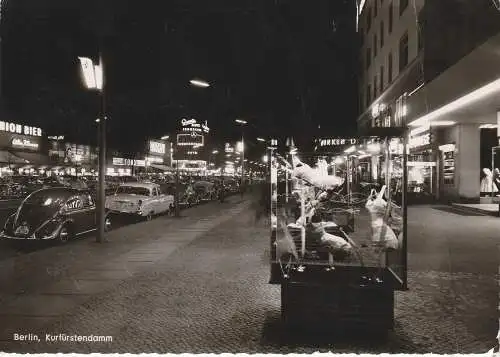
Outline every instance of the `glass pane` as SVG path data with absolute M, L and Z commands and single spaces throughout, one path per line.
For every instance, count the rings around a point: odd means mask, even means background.
M 403 191 L 403 175 L 404 159 L 403 140 L 399 138 L 368 137 L 345 139 L 326 139 L 318 141 L 314 152 L 302 152 L 298 149 L 284 155 L 274 153 L 271 167 L 272 213 L 273 251 L 271 263 L 278 265 L 283 278 L 292 278 L 308 270 L 316 270 L 322 267 L 326 270 L 345 269 L 359 272 L 360 276 L 369 272 L 377 274 L 399 287 L 403 287 L 406 276 L 406 243 L 404 226 Z

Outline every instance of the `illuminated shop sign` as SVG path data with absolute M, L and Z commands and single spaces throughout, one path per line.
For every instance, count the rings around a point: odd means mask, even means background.
M 177 145 L 184 146 L 198 146 L 200 147 L 204 145 L 204 139 L 203 135 L 198 135 L 194 133 L 190 134 L 178 134 L 177 137 Z
M 150 153 L 164 155 L 166 151 L 166 144 L 162 142 L 156 141 L 149 141 L 149 151 Z
M 431 140 L 430 125 L 427 125 L 411 130 L 408 145 L 409 149 L 414 149 L 422 146 L 426 146 L 431 144 Z
M 42 136 L 42 131 L 40 128 L 24 125 L 19 124 L 0 121 L 0 131 L 31 136 Z
M 207 162 L 203 160 L 176 160 L 179 169 L 184 170 L 206 170 L 207 168 Z
M 230 143 L 226 143 L 225 146 L 225 152 L 228 153 L 232 153 L 234 152 L 234 148 L 230 146 L 232 145 L 228 144 Z
M 162 164 L 164 163 L 164 159 L 161 157 L 147 157 L 146 156 L 145 161 L 147 164 L 155 163 Z
M 25 149 L 38 150 L 39 146 L 39 144 L 31 141 L 32 140 L 26 139 L 14 138 L 12 141 L 12 145 L 15 147 Z
M 350 145 L 354 145 L 358 144 L 358 139 L 356 138 L 333 138 L 329 139 L 320 139 L 319 142 L 320 146 L 335 146 Z
M 48 136 L 48 139 L 51 140 L 56 140 L 56 141 L 60 140 L 64 140 L 64 136 Z
M 199 123 L 194 119 L 182 119 L 181 122 L 182 128 L 183 126 L 183 131 L 197 131 L 201 132 L 208 133 L 210 129 L 209 128 L 206 120 L 205 123 Z M 187 129 L 189 130 L 185 130 L 186 129 Z M 192 129 L 193 129 L 195 130 L 191 130 Z
M 112 160 L 113 165 L 120 166 L 129 166 L 144 167 L 147 165 L 146 164 L 145 160 L 140 160 L 121 158 L 113 157 Z

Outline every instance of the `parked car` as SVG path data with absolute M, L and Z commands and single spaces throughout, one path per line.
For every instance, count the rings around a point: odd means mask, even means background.
M 96 208 L 94 200 L 89 191 L 82 191 L 70 188 L 58 187 L 56 188 L 46 188 L 34 192 L 24 199 L 16 212 L 8 217 L 0 234 L 0 238 L 22 240 L 45 240 L 56 239 L 62 242 L 66 242 L 72 238 L 93 231 L 97 230 Z M 109 231 L 111 227 L 111 216 L 107 215 L 105 222 L 105 230 Z
M 193 185 L 196 192 L 201 201 L 209 201 L 217 199 L 217 194 L 214 183 L 213 183 L 206 181 L 198 181 L 193 184 Z
M 152 183 L 126 183 L 119 186 L 114 195 L 106 197 L 106 209 L 113 213 L 119 214 L 130 215 L 137 217 L 141 217 L 147 220 L 151 220 L 154 215 L 172 212 L 174 205 L 174 195 L 165 194 L 160 188 L 160 185 Z

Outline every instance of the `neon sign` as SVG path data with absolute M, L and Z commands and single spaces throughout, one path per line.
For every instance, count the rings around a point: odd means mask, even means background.
M 350 145 L 354 145 L 358 144 L 358 139 L 354 138 L 332 138 L 330 139 L 320 139 L 320 146 L 335 146 Z
M 166 147 L 165 143 L 160 142 L 156 141 L 150 141 L 149 143 L 149 147 L 150 153 L 165 155 Z
M 183 127 L 183 131 L 187 131 L 185 127 L 190 127 L 190 129 L 194 129 L 198 128 L 200 130 L 192 130 L 194 131 L 198 131 L 206 133 L 208 133 L 210 129 L 209 128 L 206 120 L 205 123 L 201 123 L 201 124 L 196 121 L 196 119 L 185 119 L 185 118 L 181 120 L 181 124 Z
M 37 143 L 31 142 L 31 141 L 27 139 L 23 139 L 15 138 L 12 141 L 12 145 L 15 146 L 23 148 L 33 149 L 37 150 L 39 148 L 39 144 Z
M 24 125 L 0 121 L 0 131 L 8 132 L 12 133 L 25 135 L 32 136 L 42 136 L 42 131 L 40 128 Z

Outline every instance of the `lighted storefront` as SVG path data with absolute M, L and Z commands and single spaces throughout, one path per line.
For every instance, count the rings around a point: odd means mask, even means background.
M 2 121 L 0 121 L 0 175 L 33 175 L 46 174 L 45 169 L 50 163 L 48 157 L 44 151 L 44 141 L 43 132 L 40 128 L 22 124 Z
M 64 142 L 64 136 L 49 136 L 49 157 L 51 161 L 51 167 L 47 169 L 57 175 L 82 176 L 93 176 L 97 175 L 97 171 L 98 153 L 96 149 L 88 145 L 83 145 L 72 143 Z

